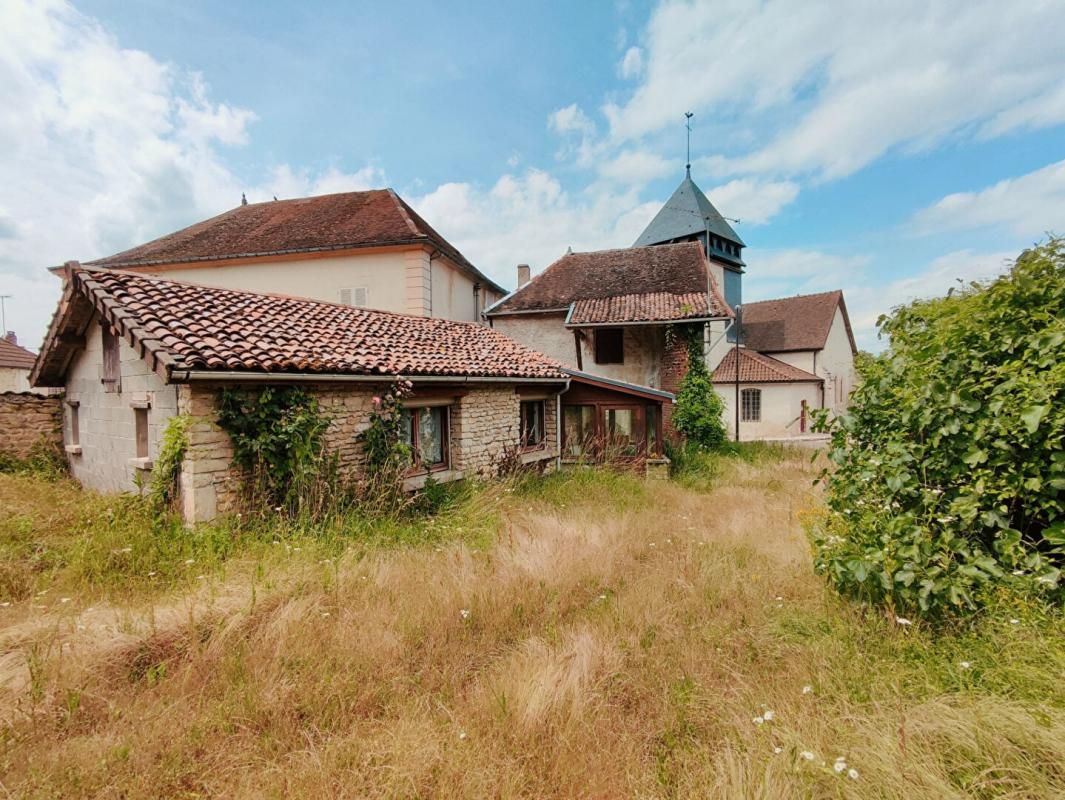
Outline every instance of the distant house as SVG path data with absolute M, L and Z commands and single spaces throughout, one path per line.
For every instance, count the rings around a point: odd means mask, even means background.
M 285 294 L 352 306 L 479 323 L 483 309 L 503 296 L 504 290 L 480 271 L 390 188 L 247 204 L 142 245 L 92 262 L 87 265 L 149 274 L 219 287 Z
M 331 421 L 324 439 L 347 475 L 358 476 L 365 469 L 359 434 L 367 427 L 373 399 L 401 379 L 413 382 L 413 394 L 404 400 L 406 438 L 416 454 L 405 486 L 416 489 L 430 474 L 440 481 L 493 474 L 505 459 L 553 467 L 559 459 L 560 395 L 571 384 L 587 385 L 594 401 L 621 411 L 619 425 L 628 428 L 627 446 L 659 454 L 661 407 L 671 396 L 571 375 L 557 362 L 483 325 L 357 308 L 300 298 L 205 286 L 123 271 L 70 265 L 67 271 L 65 289 L 32 375 L 34 385 L 65 388 L 64 442 L 73 476 L 88 487 L 104 491 L 130 490 L 135 476 L 151 470 L 169 417 L 184 412 L 196 418 L 180 477 L 181 503 L 186 520 L 207 520 L 237 507 L 242 477 L 232 464 L 232 443 L 215 422 L 220 388 L 299 384 L 314 394 Z
M 491 325 L 530 347 L 543 351 L 567 365 L 601 376 L 675 393 L 687 368 L 686 354 L 668 332 L 676 324 L 700 325 L 703 333 L 703 353 L 717 391 L 725 403 L 725 422 L 734 436 L 737 401 L 741 439 L 790 438 L 809 434 L 811 409 L 825 407 L 841 412 L 854 382 L 854 341 L 841 292 L 743 304 L 744 243 L 692 179 L 689 170 L 680 185 L 631 248 L 566 254 L 530 281 L 527 267 L 519 266 L 519 288 L 485 311 Z M 741 310 L 742 327 L 736 324 L 736 308 Z
M 20 346 L 14 332 L 8 331 L 4 337 L 0 338 L 0 392 L 25 392 L 31 390 L 29 376 L 35 362 L 36 357 L 34 353 Z

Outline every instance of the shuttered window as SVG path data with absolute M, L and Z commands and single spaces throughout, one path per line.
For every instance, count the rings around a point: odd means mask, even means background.
M 367 307 L 368 291 L 366 287 L 353 287 L 351 288 L 341 288 L 339 291 L 339 302 L 342 304 L 362 308 Z
M 112 393 L 121 392 L 121 377 L 120 340 L 112 331 L 108 324 L 102 322 L 102 347 L 103 351 L 102 380 L 105 392 Z

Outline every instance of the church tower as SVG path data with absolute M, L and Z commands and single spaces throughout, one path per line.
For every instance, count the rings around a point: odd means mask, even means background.
M 687 164 L 685 177 L 669 199 L 634 243 L 633 248 L 689 241 L 701 242 L 710 260 L 723 268 L 725 300 L 734 308 L 742 302 L 742 276 L 745 264 L 742 258 L 744 242 L 691 178 L 690 164 Z

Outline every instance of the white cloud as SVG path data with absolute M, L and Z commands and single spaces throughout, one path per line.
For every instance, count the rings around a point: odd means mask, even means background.
M 40 342 L 58 296 L 59 281 L 43 270 L 70 259 L 87 260 L 115 252 L 238 205 L 242 189 L 253 199 L 365 188 L 384 178 L 373 166 L 348 175 L 334 168 L 318 176 L 280 165 L 259 184 L 250 186 L 231 172 L 219 147 L 245 144 L 255 113 L 211 100 L 203 77 L 160 62 L 144 52 L 124 48 L 95 21 L 62 2 L 15 2 L 0 4 L 0 218 L 0 294 L 10 294 L 8 323 L 30 347 Z
M 631 79 L 639 77 L 642 73 L 643 69 L 643 52 L 641 48 L 637 46 L 631 46 L 625 53 L 619 65 L 619 75 L 624 79 Z
M 643 78 L 628 101 L 603 106 L 615 142 L 638 140 L 674 123 L 680 109 L 712 113 L 716 123 L 772 132 L 761 142 L 723 162 L 735 173 L 815 174 L 826 179 L 850 174 L 893 148 L 926 149 L 954 136 L 988 136 L 1065 122 L 1065 91 L 1060 77 L 1065 71 L 1065 6 L 1037 0 L 1012 4 L 1005 19 L 1002 4 L 988 0 L 956 0 L 934 3 L 912 0 L 887 3 L 815 2 L 798 5 L 787 1 L 673 2 L 660 4 L 647 27 Z
M 994 226 L 1004 226 L 1021 236 L 1030 235 L 1039 236 L 1048 232 L 1060 231 L 1065 223 L 1065 159 L 1022 176 L 1003 180 L 981 191 L 950 194 L 915 215 L 913 222 L 917 230 L 926 233 Z
M 866 254 L 837 255 L 814 250 L 789 249 L 753 250 L 745 252 L 745 259 L 750 265 L 744 277 L 744 298 L 750 302 L 788 295 L 814 293 L 852 286 L 866 285 L 869 279 L 868 270 L 871 258 Z
M 735 179 L 723 185 L 715 187 L 708 192 L 708 196 L 719 210 L 724 209 L 729 216 L 738 219 L 743 223 L 756 225 L 765 224 L 785 206 L 794 201 L 799 194 L 800 188 L 797 183 L 790 181 L 767 181 L 756 179 Z
M 548 116 L 548 125 L 550 129 L 559 134 L 579 133 L 589 135 L 595 133 L 595 125 L 592 121 L 576 103 L 556 110 Z
M 658 203 L 639 204 L 635 190 L 571 194 L 563 190 L 557 179 L 542 170 L 531 169 L 520 175 L 505 175 L 487 190 L 465 182 L 444 184 L 425 196 L 412 198 L 412 206 L 480 268 L 504 286 L 514 286 L 517 263 L 530 263 L 535 273 L 565 253 L 567 246 L 577 251 L 629 246 L 659 207 Z
M 666 176 L 676 169 L 676 164 L 668 161 L 656 154 L 648 151 L 625 150 L 612 158 L 599 164 L 598 169 L 599 175 L 608 180 L 634 185 L 644 185 L 653 180 Z

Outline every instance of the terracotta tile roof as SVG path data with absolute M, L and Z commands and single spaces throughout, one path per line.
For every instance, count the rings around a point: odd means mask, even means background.
M 722 307 L 715 304 L 715 308 L 711 311 L 706 293 L 675 294 L 664 292 L 651 293 L 622 295 L 608 298 L 579 300 L 574 302 L 567 321 L 568 325 L 577 326 L 581 325 L 646 321 L 662 321 L 705 318 L 709 316 L 728 316 L 727 306 Z
M 390 188 L 248 204 L 131 249 L 94 261 L 89 265 L 116 268 L 163 265 L 269 255 L 294 254 L 387 245 L 428 243 L 440 249 L 460 265 L 470 270 L 497 292 L 505 291 L 477 270 L 461 253 L 423 219 Z
M 36 359 L 36 355 L 30 351 L 5 339 L 7 338 L 0 337 L 0 368 L 5 368 L 28 369 L 32 368 Z
M 96 309 L 166 380 L 183 370 L 247 371 L 252 372 L 529 378 L 563 378 L 559 364 L 489 328 L 475 324 L 370 310 L 306 299 L 210 287 L 121 271 L 75 268 L 47 337 L 40 364 L 31 379 L 38 385 L 61 385 L 73 348 Z
M 744 304 L 742 311 L 743 326 L 742 343 L 751 349 L 764 352 L 782 352 L 802 350 L 816 350 L 824 348 L 837 308 L 841 309 L 853 353 L 857 351 L 841 290 L 827 292 Z
M 804 382 L 823 381 L 820 377 L 779 360 L 751 350 L 743 346 L 739 349 L 740 359 L 740 383 Z M 716 383 L 735 383 L 737 348 L 733 347 L 727 353 L 713 373 L 712 381 Z
M 531 281 L 489 309 L 489 315 L 502 315 L 515 312 L 564 309 L 579 301 L 639 295 L 673 294 L 678 295 L 705 294 L 707 290 L 708 263 L 701 246 L 696 241 L 677 244 L 567 254 L 553 263 Z M 713 285 L 714 305 L 720 316 L 732 315 L 714 281 Z

